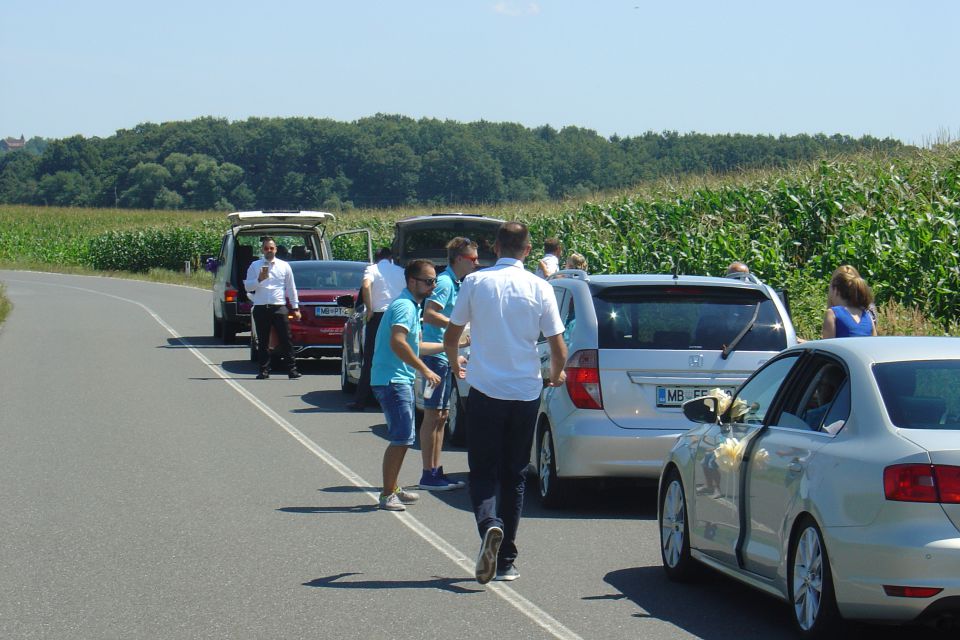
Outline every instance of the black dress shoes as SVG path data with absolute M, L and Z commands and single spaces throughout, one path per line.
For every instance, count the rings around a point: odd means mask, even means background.
M 261 370 L 256 377 L 256 379 L 260 380 L 267 379 L 270 377 L 270 372 L 267 370 Z
M 302 373 L 301 373 L 296 369 L 290 369 L 288 372 L 288 378 L 291 379 L 296 379 L 302 377 Z

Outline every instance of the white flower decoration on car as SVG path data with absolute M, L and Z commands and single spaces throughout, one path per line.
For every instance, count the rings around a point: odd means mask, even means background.
M 742 440 L 730 437 L 724 440 L 715 450 L 715 457 L 718 467 L 723 470 L 731 471 L 737 469 L 742 459 L 746 443 L 746 439 Z

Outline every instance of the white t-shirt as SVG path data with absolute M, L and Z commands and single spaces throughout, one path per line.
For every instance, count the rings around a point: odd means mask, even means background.
M 546 272 L 538 265 L 536 271 L 536 275 L 542 278 L 546 278 L 558 271 L 559 267 L 559 261 L 556 255 L 547 253 L 542 260 L 546 267 Z
M 495 399 L 528 401 L 538 399 L 543 386 L 537 342 L 541 333 L 547 337 L 561 334 L 564 328 L 558 312 L 555 295 L 550 284 L 526 270 L 520 260 L 501 258 L 495 266 L 472 273 L 463 280 L 450 321 L 461 326 L 471 323 L 471 357 L 466 369 L 468 383 L 486 395 Z
M 406 281 L 403 268 L 394 264 L 389 259 L 384 259 L 374 264 L 370 265 L 364 270 L 363 280 L 371 282 L 371 304 L 374 312 L 384 312 L 392 301 L 397 298 L 406 286 Z

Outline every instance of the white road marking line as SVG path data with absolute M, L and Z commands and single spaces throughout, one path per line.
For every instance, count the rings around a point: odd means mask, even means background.
M 192 344 L 179 335 L 177 331 L 150 308 L 138 301 L 90 289 L 61 284 L 10 280 L 31 285 L 41 284 L 72 289 L 116 299 L 140 307 L 214 373 L 254 406 L 320 459 L 354 485 L 361 488 L 372 485 L 297 429 L 283 417 L 233 379 L 220 367 L 208 359 Z M 510 587 L 502 583 L 490 582 L 487 587 L 525 616 L 559 640 L 583 640 L 580 636 Z M 401 514 L 395 512 L 391 514 L 411 531 L 428 543 L 469 575 L 473 575 L 474 562 L 408 512 Z M 374 491 L 363 491 L 373 502 L 378 503 L 380 495 Z

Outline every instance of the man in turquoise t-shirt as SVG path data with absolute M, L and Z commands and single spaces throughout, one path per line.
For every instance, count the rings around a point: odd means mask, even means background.
M 436 281 L 435 268 L 428 260 L 413 260 L 405 268 L 406 287 L 385 311 L 376 335 L 376 342 L 371 370 L 371 387 L 384 412 L 387 424 L 389 444 L 383 458 L 383 489 L 379 499 L 380 508 L 400 512 L 420 498 L 417 494 L 403 490 L 396 484 L 407 449 L 415 443 L 415 415 L 413 386 L 417 371 L 432 384 L 437 385 L 440 380 L 419 357 L 421 351 L 426 354 L 437 353 L 444 347 L 441 343 L 421 343 L 420 303 L 433 291 Z
M 461 488 L 464 483 L 449 479 L 444 473 L 440 462 L 445 424 L 448 418 L 453 381 L 449 373 L 450 369 L 446 354 L 442 352 L 435 355 L 424 356 L 423 361 L 441 380 L 440 385 L 433 390 L 433 394 L 428 398 L 426 383 L 424 381 L 424 417 L 420 431 L 420 438 L 423 467 L 419 488 L 425 490 L 440 491 Z M 437 278 L 436 287 L 424 303 L 423 326 L 423 341 L 441 343 L 456 302 L 461 280 L 476 269 L 478 258 L 477 244 L 466 237 L 455 237 L 446 245 L 448 266 Z

